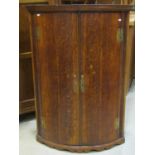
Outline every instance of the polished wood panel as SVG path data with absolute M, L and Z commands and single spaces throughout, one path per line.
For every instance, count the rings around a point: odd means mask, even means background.
M 37 115 L 37 124 L 38 128 L 37 139 L 42 142 L 52 147 L 80 152 L 82 151 L 99 150 L 105 149 L 124 142 L 124 117 L 125 93 L 124 88 L 125 77 L 124 79 L 125 67 L 126 41 L 129 9 L 131 10 L 132 6 L 98 5 L 88 5 L 82 6 L 83 5 L 61 6 L 32 6 L 28 7 L 31 13 L 33 58 L 34 68 Z
M 57 6 L 43 5 L 45 6 L 37 5 L 39 6 L 33 5 L 29 6 L 28 9 L 32 14 L 38 13 L 42 13 L 59 12 L 65 12 L 63 13 L 69 12 L 67 13 L 72 12 L 76 12 L 80 11 L 81 12 L 91 12 L 89 11 L 96 12 L 103 12 L 103 10 L 109 12 L 120 12 L 118 11 L 128 12 L 134 10 L 134 6 L 132 5 L 116 5 L 112 4 L 110 5 L 106 5 L 100 4 L 102 5 L 63 5 Z
M 41 101 L 39 100 L 40 107 L 42 111 L 39 115 L 41 114 L 40 119 L 44 122 L 37 122 L 40 123 L 46 123 L 41 135 L 45 135 L 46 139 L 53 139 L 56 143 L 74 144 L 78 143 L 79 118 L 78 120 L 79 114 L 78 101 L 79 97 L 78 82 L 78 53 L 77 20 L 77 16 L 74 14 L 65 14 L 61 13 L 57 14 L 42 14 L 39 16 L 34 15 L 34 20 L 35 30 L 37 27 L 37 31 L 39 31 L 40 35 L 37 40 L 35 38 L 35 45 L 34 62 L 38 70 L 35 77 L 39 77 L 39 88 L 40 92 L 39 96 L 41 96 Z M 47 122 L 52 122 L 48 124 Z
M 122 88 L 123 73 L 122 69 L 124 56 L 120 42 L 117 41 L 117 33 L 118 29 L 123 28 L 122 24 L 117 20 L 120 19 L 124 21 L 120 13 L 103 13 L 105 14 L 97 13 L 87 13 L 81 15 L 81 27 L 82 59 L 82 65 L 81 72 L 84 77 L 85 83 L 85 89 L 81 96 L 82 96 L 81 107 L 82 105 L 82 129 L 81 133 L 83 138 L 82 143 L 88 145 L 94 145 L 102 143 L 106 143 L 108 141 L 112 141 L 116 139 L 120 136 L 119 129 L 114 128 L 115 123 L 116 119 L 120 119 L 120 105 L 122 96 L 121 92 Z M 109 130 L 103 127 L 107 126 Z

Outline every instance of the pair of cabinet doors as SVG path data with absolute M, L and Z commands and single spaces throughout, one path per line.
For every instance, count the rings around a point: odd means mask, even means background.
M 87 146 L 105 144 L 123 138 L 124 106 L 124 66 L 125 62 L 126 29 L 128 13 L 120 12 L 62 12 L 50 11 L 45 13 L 36 13 L 31 15 L 32 26 L 33 56 L 35 79 L 36 100 L 38 129 L 38 136 L 39 136 L 48 141 L 59 144 L 78 146 L 82 145 Z

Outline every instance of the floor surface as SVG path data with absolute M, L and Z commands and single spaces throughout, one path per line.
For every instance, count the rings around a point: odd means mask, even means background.
M 19 145 L 20 149 L 19 151 L 19 155 L 58 155 L 60 154 L 65 155 L 74 154 L 78 154 L 80 153 L 73 153 L 65 151 L 61 151 L 54 149 L 51 148 L 36 141 L 36 121 L 33 115 L 30 115 L 30 116 L 22 118 L 22 120 L 20 120 L 19 131 Z M 135 101 L 135 92 L 134 81 L 131 87 L 127 96 L 126 103 L 126 110 L 125 129 L 125 143 L 121 145 L 115 147 L 109 150 L 107 150 L 99 152 L 92 152 L 88 154 L 100 155 L 134 155 L 135 149 L 135 143 L 134 139 L 135 135 L 134 131 L 135 125 L 134 119 L 135 115 L 135 105 L 134 107 Z M 79 154 L 82 155 L 86 154 L 88 153 L 81 153 Z

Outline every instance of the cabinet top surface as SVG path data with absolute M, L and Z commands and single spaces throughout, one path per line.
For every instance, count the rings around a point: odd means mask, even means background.
M 40 13 L 57 12 L 80 12 L 78 11 L 83 12 L 96 12 L 94 11 L 105 12 L 103 11 L 108 12 L 106 11 L 113 12 L 121 11 L 124 12 L 132 11 L 134 10 L 134 6 L 132 5 L 107 5 L 103 4 L 105 5 L 97 4 L 89 5 L 91 4 L 87 5 L 66 5 L 52 6 L 44 4 L 44 5 L 42 4 L 40 5 L 29 5 L 27 6 L 28 10 L 32 13 Z

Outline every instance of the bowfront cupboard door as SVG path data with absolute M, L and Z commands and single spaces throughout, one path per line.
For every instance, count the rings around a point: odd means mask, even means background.
M 122 101 L 123 79 L 123 67 L 122 69 L 124 59 L 123 48 L 122 44 L 123 40 L 121 37 L 121 32 L 123 36 L 123 27 L 124 17 L 119 13 L 81 13 L 80 18 L 80 31 L 81 49 L 80 54 L 81 58 L 80 69 L 80 73 L 82 84 L 80 96 L 81 96 L 80 103 L 80 109 L 81 113 L 80 118 L 80 122 L 81 143 L 84 145 L 93 145 L 102 144 L 113 141 L 121 137 L 120 129 L 122 121 L 124 120 L 120 120 L 120 115 L 122 115 L 123 109 L 122 105 L 124 101 Z
M 34 29 L 33 40 L 34 44 L 33 51 L 35 75 L 37 100 L 38 128 L 38 134 L 42 136 L 46 139 L 55 143 L 68 144 L 79 144 L 79 73 L 78 34 L 78 30 L 77 15 L 73 13 L 54 13 L 46 14 L 41 14 L 34 14 L 32 17 L 32 22 Z
M 123 36 L 125 31 L 124 28 L 125 18 L 124 14 L 119 13 L 93 12 L 58 12 L 60 13 L 52 12 L 48 14 L 47 13 L 35 14 L 32 15 L 33 49 L 33 57 L 35 77 L 35 86 L 37 101 L 38 135 L 49 141 L 60 144 L 71 145 L 79 145 L 87 146 L 104 144 L 109 143 L 123 137 L 124 99 L 123 89 L 124 79 L 123 75 L 124 65 L 124 43 Z

